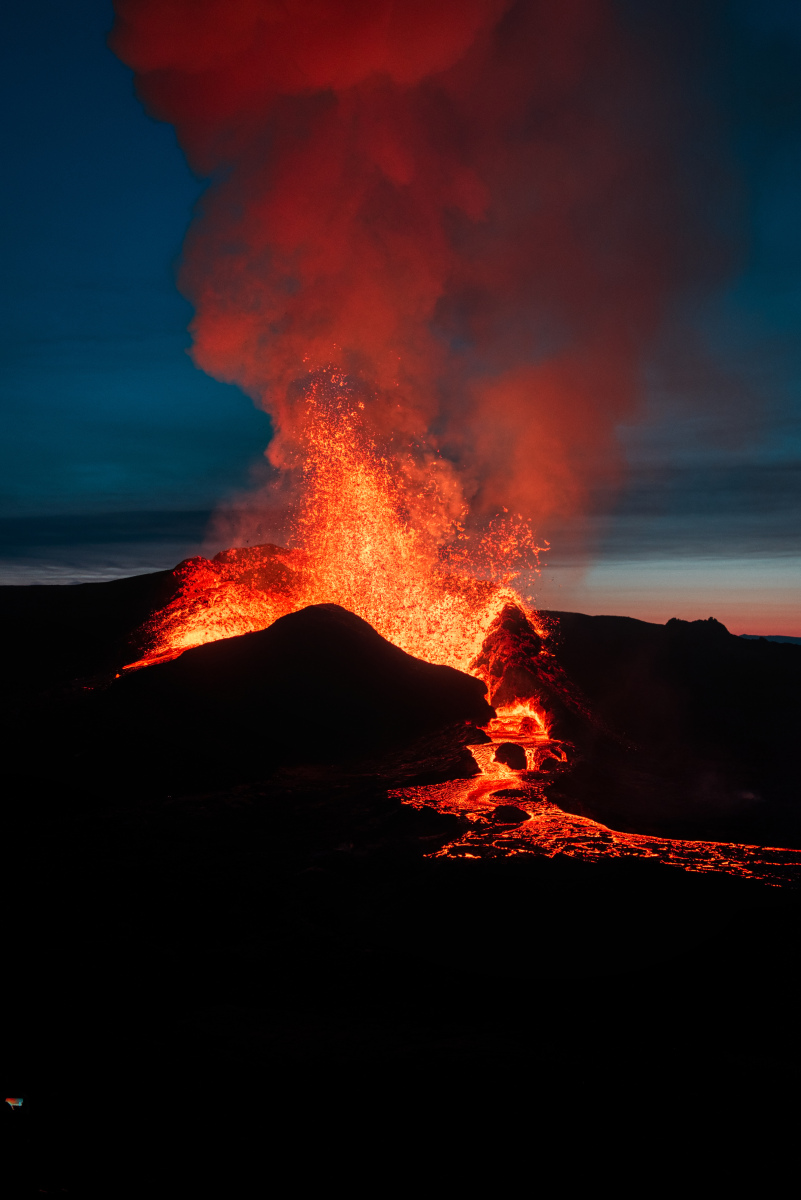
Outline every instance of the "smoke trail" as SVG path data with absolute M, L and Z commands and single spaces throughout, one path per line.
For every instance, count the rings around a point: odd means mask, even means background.
M 151 114 L 173 123 L 193 169 L 212 180 L 186 240 L 179 285 L 195 306 L 193 358 L 212 376 L 238 384 L 273 415 L 278 433 L 269 453 L 278 466 L 291 460 L 299 378 L 332 364 L 367 384 L 374 423 L 399 439 L 425 437 L 457 464 L 463 488 L 478 512 L 509 503 L 537 516 L 580 509 L 589 486 L 615 469 L 614 426 L 637 405 L 639 364 L 669 296 L 702 240 L 691 246 L 659 67 L 621 26 L 611 0 L 196 0 L 116 0 L 115 53 L 135 70 L 140 94 Z

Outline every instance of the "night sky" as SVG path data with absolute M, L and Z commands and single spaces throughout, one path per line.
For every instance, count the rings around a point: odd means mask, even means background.
M 218 382 L 194 367 L 186 353 L 192 309 L 175 286 L 175 268 L 190 215 L 205 186 L 189 171 L 172 129 L 149 118 L 134 95 L 131 73 L 105 46 L 113 8 L 102 0 L 51 1 L 4 9 L 2 81 L 6 118 L 0 385 L 3 419 L 0 531 L 3 583 L 100 578 L 169 565 L 200 546 L 210 511 L 259 478 L 271 423 L 238 388 Z M 683 187 L 725 248 L 725 267 L 677 287 L 641 365 L 641 414 L 616 430 L 628 466 L 621 488 L 600 487 L 585 518 L 553 518 L 541 529 L 553 547 L 536 592 L 543 606 L 596 613 L 613 612 L 656 620 L 717 616 L 734 632 L 801 635 L 801 219 L 801 6 L 776 0 L 685 4 L 640 2 L 618 5 L 620 22 L 664 49 L 665 73 L 689 102 L 703 98 L 703 119 L 686 139 Z M 717 163 L 721 179 L 713 190 L 708 185 L 708 161 Z

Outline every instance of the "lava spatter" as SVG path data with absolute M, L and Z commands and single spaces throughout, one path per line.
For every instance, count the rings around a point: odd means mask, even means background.
M 416 657 L 485 677 L 479 658 L 489 628 L 508 605 L 519 613 L 526 605 L 513 586 L 516 571 L 536 566 L 539 550 L 529 526 L 520 519 L 496 519 L 484 534 L 467 535 L 463 522 L 465 507 L 451 491 L 447 464 L 432 453 L 386 451 L 367 423 L 363 407 L 339 376 L 328 375 L 311 383 L 307 390 L 305 423 L 298 450 L 299 495 L 292 521 L 292 545 L 288 549 L 267 545 L 227 550 L 210 560 L 200 557 L 188 560 L 176 569 L 176 594 L 139 635 L 143 653 L 131 668 L 168 659 L 195 645 L 262 629 L 286 613 L 314 604 L 336 603 L 366 620 L 384 637 Z

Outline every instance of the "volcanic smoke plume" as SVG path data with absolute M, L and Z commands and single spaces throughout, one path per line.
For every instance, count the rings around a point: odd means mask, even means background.
M 212 181 L 186 241 L 179 284 L 195 306 L 193 358 L 208 373 L 239 385 L 272 414 L 278 432 L 269 452 L 275 466 L 291 464 L 304 410 L 302 379 L 333 367 L 363 384 L 373 429 L 397 445 L 415 439 L 458 466 L 458 485 L 478 515 L 508 504 L 540 520 L 550 512 L 579 509 L 591 484 L 614 473 L 612 430 L 634 408 L 639 360 L 659 321 L 665 298 L 697 255 L 674 158 L 677 106 L 645 44 L 620 25 L 622 9 L 604 0 L 133 0 L 115 0 L 118 18 L 110 44 L 135 71 L 140 94 L 152 115 L 173 123 L 193 169 Z

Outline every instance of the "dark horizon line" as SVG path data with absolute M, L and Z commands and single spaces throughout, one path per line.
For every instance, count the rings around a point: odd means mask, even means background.
M 38 546 L 74 545 L 111 542 L 142 541 L 154 542 L 176 540 L 202 541 L 215 510 L 211 508 L 191 509 L 121 510 L 110 512 L 30 515 L 0 518 L 0 551 Z
M 753 528 L 731 515 L 731 530 L 720 529 L 720 520 L 697 524 L 688 515 L 612 521 L 604 514 L 588 514 L 553 522 L 550 550 L 541 558 L 543 571 L 576 564 L 576 560 L 640 561 L 646 558 L 670 559 L 681 558 L 797 557 L 801 548 L 796 530 L 785 523 L 775 528 Z M 147 543 L 155 546 L 172 542 L 198 545 L 206 543 L 215 513 L 224 515 L 226 508 L 205 507 L 181 509 L 144 509 L 0 516 L 0 558 L 27 557 L 36 550 L 98 545 Z M 584 536 L 591 525 L 598 524 L 600 533 L 587 543 Z

